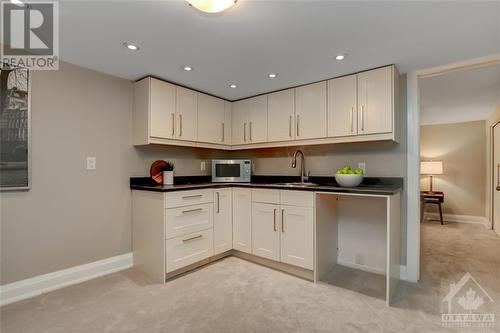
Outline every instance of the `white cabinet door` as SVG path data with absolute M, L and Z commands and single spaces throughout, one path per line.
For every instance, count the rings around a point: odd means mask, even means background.
M 285 206 L 281 205 L 281 262 L 312 270 L 313 268 L 313 207 L 305 207 Z
M 224 100 L 215 97 L 200 93 L 198 93 L 198 124 L 197 128 L 198 132 L 197 139 L 200 142 L 212 143 L 217 144 L 222 144 L 224 140 L 225 105 Z
M 174 137 L 175 125 L 175 110 L 176 88 L 174 85 L 157 79 L 150 79 L 150 136 L 158 138 L 165 138 L 170 139 Z
M 240 100 L 242 101 L 232 102 L 232 144 L 236 145 L 247 144 L 247 133 L 248 111 L 248 104 L 247 100 Z
M 295 89 L 295 104 L 296 140 L 305 139 L 325 138 L 327 135 L 327 88 L 326 81 L 316 83 L 302 86 Z
M 197 137 L 197 92 L 177 86 L 176 91 L 176 138 L 180 140 L 196 141 Z
M 232 129 L 232 115 L 231 106 L 232 102 L 226 101 L 224 103 L 224 120 L 223 127 L 224 131 L 223 140 L 223 144 L 230 145 L 232 141 L 231 135 Z
M 214 237 L 214 255 L 216 255 L 231 250 L 233 247 L 232 237 L 233 239 L 232 220 L 232 188 L 227 188 L 225 189 L 218 189 L 214 190 Z
M 267 95 L 263 95 L 248 99 L 248 139 L 249 143 L 256 143 L 267 142 L 268 130 L 268 125 L 267 121 L 268 115 L 268 99 Z
M 390 66 L 359 73 L 358 76 L 358 130 L 359 134 L 371 134 L 388 133 L 392 132 L 393 128 L 393 68 Z
M 237 250 L 249 253 L 252 253 L 252 249 L 251 245 L 252 237 L 251 212 L 252 214 L 251 199 L 251 189 L 233 188 L 233 248 Z
M 328 81 L 328 137 L 339 137 L 356 135 L 358 131 L 357 104 L 357 75 L 350 75 Z
M 279 141 L 287 141 L 295 139 L 295 118 L 294 89 L 289 89 L 269 94 L 268 97 L 268 142 Z
M 252 205 L 252 254 L 269 259 L 279 261 L 280 257 L 280 248 L 279 217 L 279 205 L 253 202 Z

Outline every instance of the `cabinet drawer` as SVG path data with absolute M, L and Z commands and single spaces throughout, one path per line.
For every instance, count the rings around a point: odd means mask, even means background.
M 208 203 L 206 204 L 196 205 L 167 209 L 166 212 L 166 216 L 165 239 L 169 239 L 175 237 L 207 229 L 213 227 L 213 203 Z
M 183 236 L 170 239 L 166 241 L 166 272 L 169 273 L 176 270 L 199 261 L 210 257 L 213 253 L 213 232 L 212 228 L 204 231 L 188 234 Z
M 264 189 L 252 189 L 252 202 L 268 203 L 275 204 L 279 204 L 280 198 L 280 190 Z
M 286 205 L 304 207 L 313 207 L 314 199 L 314 192 L 299 191 L 287 190 L 281 190 L 280 197 L 281 198 L 280 202 L 282 205 Z
M 171 208 L 204 203 L 213 202 L 213 189 L 204 189 L 202 190 L 179 191 L 177 192 L 166 192 L 166 208 Z

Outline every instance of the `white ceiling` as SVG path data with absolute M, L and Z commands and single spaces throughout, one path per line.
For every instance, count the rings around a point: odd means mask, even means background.
M 491 65 L 486 67 L 453 72 L 438 76 L 423 79 L 419 80 L 421 111 L 421 124 L 425 125 L 428 124 L 451 123 L 482 120 L 486 119 L 490 114 L 494 112 L 497 104 L 500 104 L 500 65 Z
M 60 2 L 60 55 L 63 60 L 110 74 L 134 80 L 150 74 L 231 100 L 350 73 L 392 63 L 396 64 L 401 73 L 497 53 L 500 48 L 500 2 L 400 1 L 275 1 L 241 0 L 231 9 L 219 15 L 202 14 L 181 0 L 161 1 L 67 1 Z M 133 53 L 121 46 L 124 41 L 135 42 L 141 45 L 141 51 Z M 334 61 L 334 55 L 347 52 L 349 56 L 342 62 Z M 277 72 L 279 76 L 272 80 L 266 77 L 269 72 Z M 190 64 L 195 70 L 188 73 L 181 68 Z M 228 88 L 229 83 L 237 83 L 238 89 Z

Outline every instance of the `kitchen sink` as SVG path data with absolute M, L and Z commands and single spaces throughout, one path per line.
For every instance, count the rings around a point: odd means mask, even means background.
M 308 187 L 317 186 L 317 184 L 309 182 L 303 182 L 305 183 L 299 182 L 290 182 L 286 183 L 276 183 L 276 185 L 284 186 L 295 187 Z

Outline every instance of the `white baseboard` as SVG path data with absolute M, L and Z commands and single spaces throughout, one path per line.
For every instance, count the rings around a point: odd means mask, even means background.
M 449 222 L 465 223 L 478 224 L 482 224 L 487 228 L 491 228 L 491 225 L 489 221 L 486 217 L 482 216 L 459 215 L 455 214 L 443 214 L 443 220 Z M 432 213 L 426 212 L 424 216 L 425 220 L 439 220 L 439 213 Z
M 368 266 L 340 260 L 339 261 L 338 259 L 337 264 L 343 266 L 368 272 L 377 274 L 384 275 L 386 274 L 385 270 L 381 270 L 381 269 Z M 407 266 L 403 265 L 400 265 L 400 280 L 408 281 L 407 280 Z
M 74 267 L 46 274 L 23 280 L 0 286 L 0 306 L 10 304 L 22 300 L 34 297 L 57 289 L 76 284 L 129 268 L 133 266 L 133 257 L 132 253 L 125 254 Z

